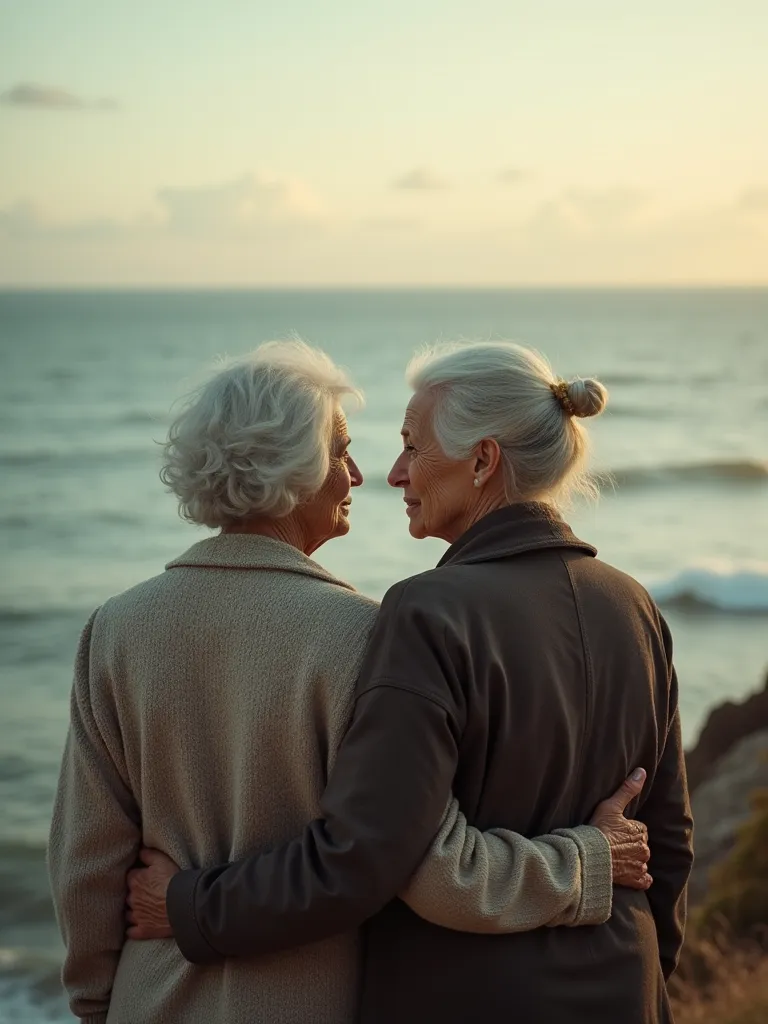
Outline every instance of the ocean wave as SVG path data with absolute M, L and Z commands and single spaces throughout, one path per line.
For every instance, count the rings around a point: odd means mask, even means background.
M 33 952 L 0 947 L 0 1019 L 5 1024 L 26 1024 L 33 1021 L 48 1024 L 73 1020 L 67 1011 L 66 999 L 62 987 L 60 977 L 61 966 L 59 957 L 47 957 Z
M 743 615 L 768 615 L 768 564 L 760 564 L 750 567 L 692 567 L 684 570 L 667 579 L 658 580 L 649 584 L 649 591 L 660 605 L 685 610 L 707 612 L 720 612 Z
M 761 484 L 768 483 L 768 462 L 756 459 L 740 459 L 732 460 L 722 459 L 695 463 L 665 464 L 655 466 L 619 468 L 597 475 L 622 488 L 629 488 L 659 485 L 667 485 L 671 483 L 722 482 Z
M 113 509 L 89 510 L 78 514 L 77 522 L 79 530 L 84 525 L 88 528 L 100 525 L 141 526 L 146 525 L 146 519 L 138 513 L 128 510 Z M 15 530 L 24 530 L 32 528 L 38 531 L 41 527 L 41 515 L 11 512 L 5 515 L 0 514 L 0 529 Z
M 97 605 L 95 601 L 92 605 L 85 605 L 81 607 L 41 606 L 30 608 L 0 605 L 0 626 L 20 626 L 25 624 L 77 619 L 84 621 L 93 611 Z
M 645 405 L 637 406 L 626 405 L 619 403 L 609 403 L 605 412 L 606 417 L 640 419 L 648 421 L 653 421 L 673 419 L 677 415 L 676 411 L 668 407 L 662 407 Z
M 22 842 L 7 841 L 0 844 L 0 928 L 3 932 L 10 926 L 22 924 L 26 926 L 35 925 L 47 928 L 55 923 L 46 864 L 46 848 L 44 844 L 30 844 Z
M 168 421 L 168 414 L 164 412 L 153 412 L 146 410 L 128 410 L 118 416 L 113 420 L 109 421 L 110 425 L 135 425 L 139 426 L 150 425 L 165 425 Z
M 88 464 L 90 468 L 94 465 L 114 464 L 118 460 L 156 458 L 158 449 L 144 445 L 139 446 L 120 446 L 100 448 L 41 448 L 25 450 L 6 451 L 0 454 L 0 468 L 22 468 L 27 469 L 53 466 L 58 469 L 78 466 Z
M 655 373 L 646 370 L 634 372 L 619 371 L 594 374 L 596 378 L 601 381 L 609 388 L 616 386 L 630 386 L 634 385 L 643 386 L 651 385 L 672 386 L 683 383 L 687 386 L 694 384 L 709 384 L 718 382 L 722 380 L 722 375 L 714 372 L 701 371 L 686 375 L 684 383 L 678 373 L 669 374 L 662 369 Z

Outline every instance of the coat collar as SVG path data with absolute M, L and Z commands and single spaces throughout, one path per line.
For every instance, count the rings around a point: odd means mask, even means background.
M 501 559 L 536 550 L 555 548 L 569 548 L 582 550 L 594 557 L 598 549 L 578 539 L 551 506 L 537 502 L 514 504 L 491 512 L 472 526 L 445 552 L 438 565 L 471 563 Z
M 310 558 L 289 544 L 256 534 L 239 534 L 229 533 L 212 536 L 193 545 L 184 554 L 168 563 L 165 568 L 169 570 L 180 567 L 214 568 L 225 569 L 283 571 L 311 577 L 354 591 L 352 585 L 336 577 Z

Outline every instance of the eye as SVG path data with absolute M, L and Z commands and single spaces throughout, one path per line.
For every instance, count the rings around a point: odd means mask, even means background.
M 415 447 L 411 444 L 405 444 L 403 450 L 406 452 L 411 453 L 416 451 Z

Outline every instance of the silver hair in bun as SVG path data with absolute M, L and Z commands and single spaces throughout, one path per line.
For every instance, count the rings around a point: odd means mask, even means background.
M 495 438 L 501 451 L 505 493 L 509 501 L 544 500 L 562 504 L 573 494 L 595 495 L 597 487 L 587 468 L 589 437 L 582 419 L 598 415 L 605 408 L 608 396 L 605 386 L 593 379 L 558 380 L 546 359 L 536 352 L 508 342 L 482 342 L 437 346 L 417 354 L 409 366 L 407 378 L 414 391 L 433 391 L 435 398 L 431 412 L 435 435 L 445 454 L 452 459 L 467 459 L 482 438 Z
M 596 416 L 602 413 L 606 406 L 608 398 L 607 389 L 597 380 L 590 378 L 585 379 L 578 377 L 569 382 L 563 381 L 554 382 L 551 386 L 552 391 L 563 409 L 568 415 L 580 418 L 586 418 Z

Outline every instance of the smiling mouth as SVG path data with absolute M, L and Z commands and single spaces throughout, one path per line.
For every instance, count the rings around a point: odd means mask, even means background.
M 405 498 L 404 500 L 406 505 L 406 514 L 410 516 L 414 515 L 421 505 L 421 502 L 417 500 Z

